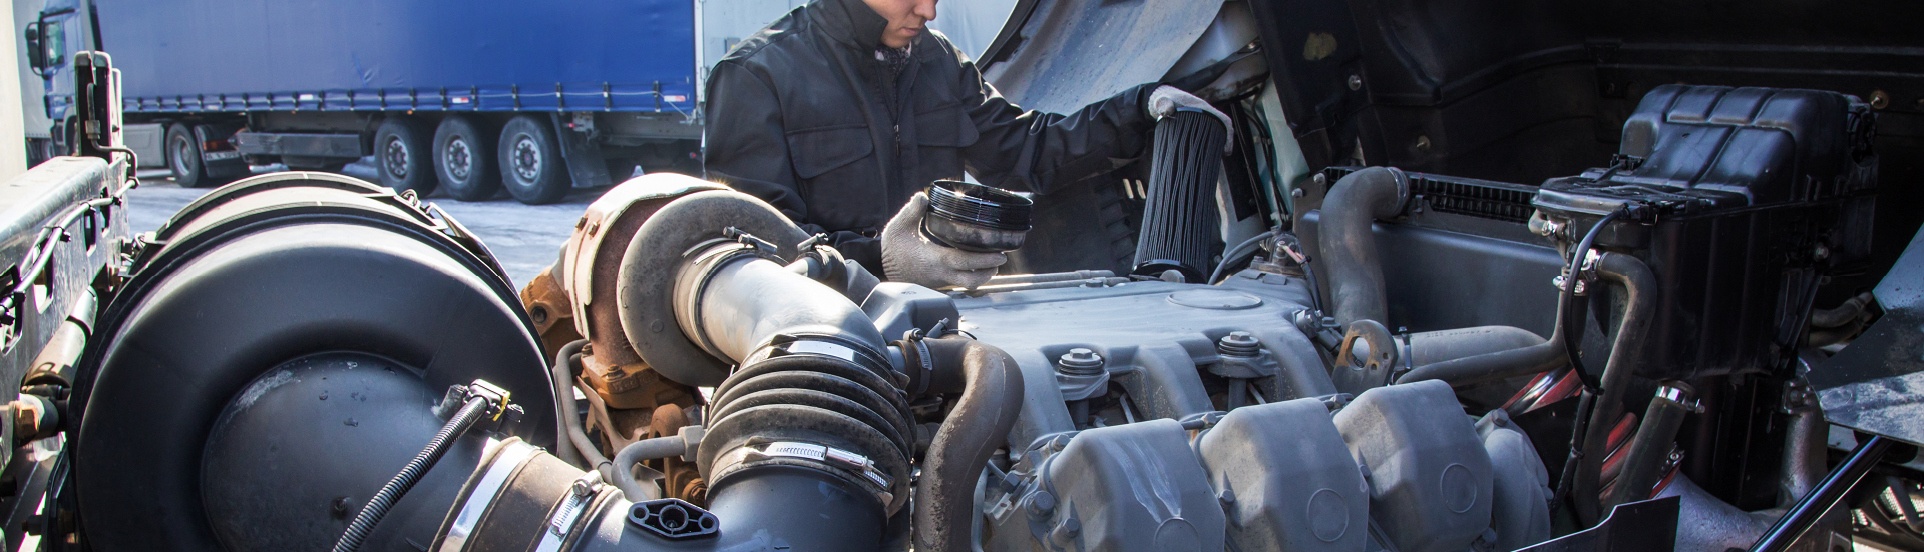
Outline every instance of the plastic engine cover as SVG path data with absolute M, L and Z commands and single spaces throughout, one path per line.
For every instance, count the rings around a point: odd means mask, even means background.
M 1493 465 L 1474 427 L 1474 420 L 1464 413 L 1448 383 L 1432 380 L 1370 389 L 1333 417 L 1353 456 L 1369 470 L 1371 487 L 1370 514 L 1400 552 L 1443 552 L 1463 550 L 1491 527 Z
M 1052 550 L 1149 550 L 1173 552 L 1224 550 L 1225 518 L 1216 496 L 1212 495 L 1203 469 L 1189 445 L 1188 434 L 1177 421 L 1164 419 L 1079 432 L 1058 455 L 1047 460 L 1044 489 L 1057 499 L 1050 517 L 1039 519 L 1032 517 L 1029 525 Z M 1080 527 L 1072 532 L 1064 527 Z
M 1327 405 L 1318 399 L 1308 398 L 1235 409 L 1200 437 L 1199 449 L 1211 483 L 1215 488 L 1231 521 L 1226 537 L 1234 550 L 1338 551 L 1353 552 L 1366 549 L 1370 489 L 1331 420 Z

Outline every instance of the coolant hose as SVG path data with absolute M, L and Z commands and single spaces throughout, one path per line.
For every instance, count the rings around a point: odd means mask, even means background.
M 1596 268 L 1600 278 L 1620 285 L 1625 289 L 1624 312 L 1616 328 L 1611 350 L 1601 380 L 1601 393 L 1598 397 L 1583 441 L 1581 465 L 1575 477 L 1572 489 L 1572 501 L 1579 521 L 1583 527 L 1593 526 L 1599 519 L 1601 507 L 1600 488 L 1601 466 L 1605 456 L 1609 431 L 1623 411 L 1623 401 L 1642 352 L 1645 335 L 1654 318 L 1658 289 L 1655 279 L 1645 263 L 1631 256 L 1614 253 L 1604 253 L 1599 257 Z
M 571 465 L 581 465 L 584 451 L 598 456 L 599 452 L 586 437 L 585 432 L 581 429 L 573 393 L 572 357 L 580 352 L 590 342 L 586 338 L 563 345 L 557 352 L 550 370 L 555 393 L 557 416 L 557 435 L 563 440 L 562 445 L 556 447 L 556 456 Z M 590 469 L 600 464 L 596 462 L 589 465 Z M 577 440 L 576 434 L 582 434 Z
M 635 502 L 659 499 L 662 493 L 652 482 L 643 483 L 634 476 L 634 468 L 643 461 L 684 455 L 687 449 L 685 440 L 679 436 L 668 436 L 643 440 L 632 443 L 621 449 L 613 460 L 612 477 L 609 482 L 620 489 L 628 500 Z
M 1480 383 L 1545 372 L 1567 364 L 1569 355 L 1563 339 L 1564 325 L 1559 320 L 1548 339 L 1534 345 L 1419 365 L 1398 379 L 1396 383 L 1410 383 L 1433 379 L 1442 380 L 1458 388 Z M 1563 307 L 1564 299 L 1560 299 L 1558 308 L 1559 316 L 1565 311 Z
M 1371 167 L 1356 171 L 1338 180 L 1322 204 L 1318 243 L 1320 258 L 1327 270 L 1332 313 L 1338 324 L 1345 326 L 1356 320 L 1373 320 L 1387 324 L 1387 291 L 1372 230 L 1373 221 L 1393 219 L 1404 211 L 1410 194 L 1407 176 L 1397 168 Z
M 1019 365 L 1003 350 L 970 338 L 923 339 L 931 361 L 929 393 L 963 393 L 936 433 L 922 463 L 922 473 L 916 488 L 917 503 L 913 515 L 915 550 L 929 552 L 969 552 L 972 548 L 973 518 L 977 515 L 974 494 L 981 470 L 996 450 L 1002 447 L 1021 410 L 1025 390 Z
M 1618 505 L 1647 499 L 1664 474 L 1663 469 L 1683 420 L 1690 411 L 1688 391 L 1680 382 L 1661 386 L 1651 400 L 1625 455 L 1623 469 L 1605 505 L 1607 509 Z
M 587 462 L 587 469 L 599 471 L 606 477 L 610 474 L 609 460 L 588 436 L 581 424 L 573 394 L 575 388 L 573 370 L 575 358 L 589 341 L 584 339 L 566 344 L 557 351 L 555 362 L 551 368 L 551 378 L 555 387 L 557 411 L 563 431 L 560 437 L 573 447 L 558 445 L 558 449 L 574 449 L 579 460 Z M 571 465 L 580 465 L 581 461 L 571 461 L 570 456 L 556 455 Z

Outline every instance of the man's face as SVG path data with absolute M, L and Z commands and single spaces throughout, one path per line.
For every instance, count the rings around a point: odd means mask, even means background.
M 883 44 L 892 48 L 900 48 L 908 45 L 913 38 L 926 31 L 925 24 L 936 17 L 936 0 L 863 0 L 869 7 L 888 21 L 888 25 L 881 38 Z

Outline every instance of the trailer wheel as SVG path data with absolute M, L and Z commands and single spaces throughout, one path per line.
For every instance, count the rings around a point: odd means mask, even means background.
M 498 147 L 498 154 L 502 176 L 502 183 L 512 197 L 525 204 L 536 205 L 558 202 L 567 194 L 571 186 L 564 162 L 561 157 L 554 130 L 545 118 L 523 115 L 510 120 L 503 128 Z
M 380 124 L 375 137 L 374 148 L 381 184 L 397 191 L 414 190 L 417 196 L 425 197 L 435 189 L 437 182 L 429 161 L 429 146 L 428 137 L 416 120 L 406 117 L 388 117 Z
M 165 136 L 165 152 L 169 166 L 178 185 L 187 188 L 209 187 L 219 183 L 208 175 L 202 159 L 201 146 L 189 127 L 183 124 L 176 123 L 169 126 Z
M 494 149 L 492 134 L 483 131 L 477 121 L 465 116 L 445 117 L 438 126 L 433 139 L 434 167 L 441 189 L 454 199 L 466 202 L 490 200 L 500 188 L 501 182 L 495 171 L 495 155 L 488 154 Z

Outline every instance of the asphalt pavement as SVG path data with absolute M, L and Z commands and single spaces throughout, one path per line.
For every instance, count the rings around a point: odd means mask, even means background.
M 577 189 L 561 203 L 538 206 L 523 205 L 502 194 L 490 201 L 469 203 L 454 200 L 438 193 L 429 195 L 426 200 L 437 205 L 480 238 L 507 272 L 518 290 L 542 270 L 553 264 L 574 223 L 586 209 L 606 189 Z M 129 214 L 132 230 L 137 233 L 156 230 L 176 212 L 214 188 L 182 188 L 162 171 L 143 170 L 139 187 L 129 192 Z M 378 178 L 372 167 L 357 163 L 344 170 L 344 174 L 371 181 Z

